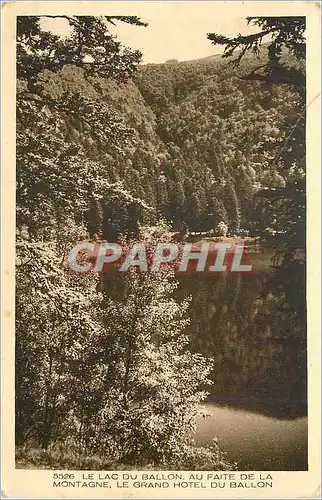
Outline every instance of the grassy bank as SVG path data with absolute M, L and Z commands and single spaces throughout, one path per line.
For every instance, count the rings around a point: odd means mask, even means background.
M 80 455 L 75 451 L 62 446 L 46 450 L 39 448 L 16 448 L 16 460 L 15 464 L 17 469 L 77 470 L 186 470 L 236 470 L 236 464 L 231 463 L 227 460 L 226 455 L 219 447 L 215 439 L 213 445 L 205 447 L 187 446 L 185 452 L 174 458 L 165 464 L 141 463 L 142 462 L 127 464 L 117 461 L 111 456 L 103 457 L 95 455 L 91 456 L 84 455 Z

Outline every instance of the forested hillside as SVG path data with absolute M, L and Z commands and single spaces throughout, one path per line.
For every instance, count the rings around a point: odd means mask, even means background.
M 256 234 L 275 223 L 260 211 L 255 194 L 264 187 L 280 187 L 304 165 L 304 157 L 288 172 L 281 172 L 276 156 L 283 142 L 302 111 L 298 96 L 290 87 L 242 79 L 259 61 L 249 56 L 237 70 L 217 56 L 197 61 L 142 66 L 133 82 L 118 84 L 109 79 L 85 77 L 83 69 L 66 64 L 57 74 L 46 69 L 39 74 L 36 87 L 42 119 L 52 121 L 57 103 L 64 102 L 59 112 L 60 134 L 70 148 L 69 155 L 75 149 L 79 154 L 102 165 L 105 180 L 111 183 L 120 182 L 126 190 L 152 207 L 172 225 L 175 230 L 187 225 L 190 230 L 207 231 L 215 229 L 220 220 L 226 222 L 232 234 L 239 234 L 242 229 Z M 95 226 L 98 215 L 93 208 L 95 215 L 90 226 L 92 234 L 103 229 Z M 99 121 L 99 133 L 95 128 Z
M 180 226 L 184 220 L 192 230 L 213 230 L 221 219 L 229 224 L 231 234 L 238 234 L 242 228 L 254 232 L 270 225 L 268 220 L 263 220 L 262 214 L 256 214 L 255 194 L 261 189 L 267 187 L 280 187 L 285 185 L 286 177 L 282 175 L 274 158 L 281 143 L 289 132 L 290 124 L 297 119 L 301 109 L 298 97 L 290 88 L 256 81 L 248 81 L 243 79 L 252 69 L 265 61 L 265 48 L 261 60 L 249 57 L 237 68 L 217 57 L 183 63 L 145 66 L 140 70 L 136 82 L 146 102 L 157 115 L 157 134 L 166 148 L 166 157 L 160 168 L 160 178 L 164 191 L 160 209 L 175 224 Z

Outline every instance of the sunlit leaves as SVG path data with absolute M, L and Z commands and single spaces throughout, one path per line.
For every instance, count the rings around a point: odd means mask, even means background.
M 66 37 L 62 38 L 50 32 L 42 30 L 39 22 L 41 18 L 36 16 L 18 16 L 17 21 L 17 69 L 19 78 L 28 78 L 32 85 L 38 73 L 45 69 L 57 71 L 67 64 L 73 64 L 85 69 L 87 74 L 114 78 L 123 81 L 131 77 L 141 59 L 141 53 L 123 46 L 109 31 L 109 22 L 120 21 L 141 26 L 146 26 L 137 16 L 104 16 L 100 17 L 86 16 L 58 16 L 44 16 L 58 19 L 62 18 L 68 21 L 70 32 Z

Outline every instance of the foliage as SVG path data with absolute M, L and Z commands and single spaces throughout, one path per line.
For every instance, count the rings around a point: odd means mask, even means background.
M 306 20 L 304 16 L 274 17 L 254 17 L 250 16 L 246 18 L 248 23 L 259 27 L 260 31 L 254 34 L 246 35 L 240 34 L 233 38 L 227 37 L 213 33 L 208 33 L 207 37 L 215 45 L 219 44 L 225 46 L 223 57 L 229 57 L 233 56 L 235 51 L 239 51 L 236 61 L 237 65 L 249 50 L 258 57 L 264 39 L 271 38 L 271 42 L 267 44 L 268 59 L 266 63 L 255 70 L 261 69 L 262 73 L 253 72 L 248 78 L 256 79 L 277 83 L 285 83 L 293 85 L 303 94 L 303 89 L 305 86 L 305 77 L 300 68 L 294 67 L 289 68 L 288 65 L 282 62 L 282 57 L 283 49 L 285 49 L 299 61 L 305 59 L 306 51 L 306 46 L 304 33 L 306 26 Z
M 123 52 L 121 57 L 118 43 L 108 36 L 102 20 L 91 18 L 68 18 L 74 29 L 69 38 L 62 40 L 40 30 L 38 18 L 20 18 L 18 24 L 18 59 L 19 77 L 17 95 L 17 215 L 16 332 L 16 443 L 24 448 L 40 446 L 44 450 L 62 446 L 71 449 L 80 462 L 84 456 L 113 457 L 112 463 L 168 465 L 189 452 L 192 457 L 194 447 L 191 436 L 201 400 L 205 397 L 212 361 L 189 351 L 184 332 L 188 302 L 177 303 L 172 297 L 176 284 L 166 271 L 148 277 L 131 273 L 122 277 L 117 297 L 109 295 L 107 286 L 101 290 L 95 275 L 77 276 L 66 268 L 67 253 L 74 244 L 84 239 L 103 236 L 113 240 L 120 236 L 137 237 L 142 223 L 152 225 L 156 218 L 155 209 L 126 189 L 119 176 L 107 168 L 113 162 L 134 172 L 144 150 L 148 167 L 153 161 L 143 140 L 152 136 L 140 116 L 141 131 L 136 130 L 137 116 L 130 120 L 122 111 L 124 101 L 118 93 L 122 86 L 116 82 L 133 70 Z M 103 36 L 115 64 L 106 69 L 106 59 L 98 55 L 90 77 L 83 65 L 83 57 L 94 53 Z M 218 454 L 209 450 L 206 457 L 216 463 Z M 105 96 L 108 89 L 116 94 L 113 104 Z M 101 80 L 97 77 L 112 75 L 115 82 Z M 69 67 L 65 62 L 72 62 L 81 68 Z M 138 24 L 137 18 L 122 18 Z M 83 45 L 74 43 L 78 37 L 82 38 Z M 228 467 L 222 459 L 217 467 Z
M 34 16 L 18 16 L 17 21 L 17 62 L 18 78 L 27 78 L 32 85 L 37 74 L 44 69 L 57 71 L 67 64 L 72 64 L 84 68 L 87 73 L 107 77 L 112 77 L 122 81 L 128 79 L 135 70 L 141 58 L 141 53 L 122 46 L 108 30 L 109 23 L 114 24 L 114 21 L 121 21 L 139 26 L 148 26 L 135 16 L 103 16 L 99 17 L 87 16 L 61 16 L 57 15 L 51 16 L 47 15 L 43 17 L 67 19 L 70 29 L 70 33 L 64 39 L 50 32 L 42 31 L 40 24 L 40 17 Z
M 305 56 L 305 38 L 304 34 L 306 25 L 305 17 L 274 18 L 270 17 L 249 17 L 248 22 L 260 27 L 261 31 L 256 34 L 245 36 L 240 35 L 231 39 L 214 34 L 208 34 L 208 38 L 215 44 L 225 45 L 224 57 L 231 57 L 236 49 L 241 49 L 237 59 L 238 64 L 249 50 L 258 55 L 263 42 L 263 37 L 269 35 L 273 39 L 267 48 L 268 52 L 268 60 L 262 67 L 270 82 L 288 84 L 294 86 L 299 96 L 298 106 L 300 111 L 298 115 L 286 121 L 289 128 L 286 135 L 277 141 L 272 162 L 268 164 L 269 172 L 274 175 L 274 183 L 256 194 L 258 198 L 257 208 L 265 221 L 265 229 L 278 235 L 280 247 L 276 258 L 277 266 L 274 277 L 274 283 L 280 291 L 282 307 L 295 309 L 301 318 L 305 320 L 305 268 L 303 259 L 296 259 L 296 253 L 299 248 L 304 252 L 305 246 L 306 208 L 305 181 L 305 70 L 301 64 Z M 281 61 L 283 47 L 287 49 L 295 58 L 297 64 L 287 68 Z M 251 72 L 252 79 L 262 79 L 261 75 Z M 262 148 L 266 148 L 268 142 L 263 140 Z M 260 231 L 263 235 L 263 225 Z
M 176 284 L 169 269 L 146 276 L 131 273 L 126 275 L 122 293 L 118 299 L 109 297 L 108 289 L 103 295 L 96 293 L 96 281 L 93 276 L 79 277 L 67 272 L 52 244 L 31 243 L 20 235 L 17 246 L 16 361 L 16 440 L 19 445 L 40 444 L 43 449 L 61 443 L 73 448 L 79 459 L 86 456 L 113 457 L 114 463 L 162 466 L 180 461 L 189 451 L 191 461 L 194 453 L 192 437 L 201 400 L 205 398 L 211 364 L 209 359 L 189 351 L 187 338 L 184 333 L 188 300 L 178 303 L 172 297 Z M 219 467 L 228 467 L 224 460 L 217 460 L 217 454 L 208 450 L 206 457 Z
M 79 355 L 93 334 L 100 326 L 95 313 L 97 306 L 97 297 L 94 280 L 85 278 L 87 283 L 70 275 L 62 267 L 59 253 L 50 244 L 33 243 L 23 238 L 17 241 L 16 288 L 16 437 L 19 444 L 30 438 L 41 443 L 44 449 L 63 432 L 62 426 L 68 415 L 71 395 L 71 376 L 69 367 L 73 359 Z
M 271 174 L 266 174 L 268 167 L 287 132 L 284 122 L 284 114 L 298 116 L 298 109 L 292 103 L 296 102 L 296 96 L 291 90 L 275 87 L 270 94 L 263 84 L 244 82 L 237 77 L 237 70 L 229 71 L 223 66 L 218 73 L 216 58 L 212 66 L 214 73 L 212 78 L 177 103 L 159 110 L 159 134 L 167 149 L 167 155 L 160 168 L 160 208 L 169 221 L 178 224 L 185 220 L 190 230 L 211 230 L 222 220 L 228 223 L 234 232 L 238 233 L 241 228 L 250 229 L 256 234 L 256 226 L 248 227 L 253 218 L 253 195 L 262 187 L 268 186 L 271 181 Z M 280 173 L 283 182 L 287 172 Z M 140 72 L 150 71 L 148 67 Z
M 184 333 L 187 300 L 179 304 L 171 297 L 175 286 L 172 277 L 161 273 L 149 277 L 131 274 L 113 282 L 119 285 L 118 295 L 107 294 L 106 280 L 102 291 L 95 275 L 79 276 L 69 273 L 64 262 L 72 245 L 91 236 L 103 236 L 113 240 L 121 234 L 136 238 L 142 224 L 151 224 L 156 218 L 155 209 L 125 189 L 119 177 L 113 178 L 113 171 L 107 172 L 106 166 L 111 163 L 131 165 L 142 158 L 137 149 L 147 148 L 142 139 L 150 134 L 144 127 L 139 133 L 120 111 L 122 102 L 102 103 L 104 93 L 112 88 L 117 95 L 118 87 L 97 78 L 91 83 L 83 69 L 66 66 L 59 71 L 46 62 L 46 69 L 27 81 L 19 80 L 17 106 L 17 221 L 16 396 L 16 442 L 24 448 L 41 446 L 45 451 L 62 446 L 69 448 L 80 463 L 89 463 L 83 457 L 110 457 L 111 463 L 167 466 L 170 461 L 174 463 L 185 453 L 192 457 L 194 448 L 191 436 L 200 402 L 205 397 L 211 361 L 189 351 Z M 208 450 L 207 458 L 217 464 L 217 453 Z M 228 467 L 222 459 L 217 466 Z
M 111 182 L 102 159 L 112 154 L 118 158 L 124 158 L 128 149 L 135 147 L 136 139 L 133 129 L 127 126 L 123 119 L 106 105 L 78 93 L 64 92 L 56 92 L 55 96 L 48 97 L 47 88 L 40 94 L 30 94 L 22 84 L 17 95 L 17 223 L 28 225 L 30 234 L 49 236 L 54 221 L 61 226 L 70 213 L 77 222 L 86 223 L 90 234 L 107 231 L 108 219 L 114 218 L 114 231 L 123 231 L 137 223 L 136 217 L 143 217 L 145 212 L 153 217 L 153 210 L 143 201 L 130 195 L 118 180 Z M 101 151 L 101 158 L 94 154 L 94 142 Z
M 224 223 L 226 222 L 220 221 L 216 227 L 215 230 L 215 234 L 216 234 L 220 236 L 226 236 L 227 232 L 228 232 L 228 228 L 227 224 Z
M 109 433 L 104 437 L 96 433 L 92 437 L 93 451 L 111 451 L 111 438 L 115 447 L 112 452 L 124 463 L 151 462 L 166 465 L 169 459 L 177 455 L 193 430 L 200 400 L 205 396 L 203 392 L 211 366 L 209 361 L 197 355 L 192 355 L 186 347 L 188 340 L 182 333 L 187 321 L 184 317 L 188 305 L 186 301 L 179 304 L 170 298 L 175 284 L 161 272 L 146 276 L 139 273 L 126 275 L 123 291 L 118 300 L 108 298 L 108 287 L 104 297 L 103 316 L 105 320 L 105 331 L 96 342 L 97 356 L 93 365 L 104 367 L 100 384 L 95 383 L 95 387 L 99 389 L 102 409 L 93 415 L 94 421 L 101 420 L 103 428 L 109 428 Z
M 241 80 L 239 76 L 251 72 L 255 67 L 255 60 L 247 58 L 241 61 L 239 68 L 231 68 L 216 57 L 199 61 L 172 64 L 143 66 L 136 75 L 135 83 L 117 84 L 114 80 L 88 75 L 84 68 L 66 65 L 58 72 L 44 70 L 38 73 L 34 91 L 28 93 L 24 84 L 23 98 L 34 103 L 39 100 L 40 117 L 57 121 L 50 131 L 50 135 L 58 128 L 63 142 L 72 146 L 66 152 L 66 160 L 70 154 L 75 162 L 75 153 L 93 161 L 101 163 L 104 176 L 110 183 L 121 182 L 125 190 L 154 207 L 177 230 L 185 223 L 190 230 L 211 231 L 223 219 L 235 233 L 246 229 L 255 234 L 258 230 L 254 216 L 254 195 L 259 189 L 272 186 L 272 179 L 276 179 L 274 186 L 286 183 L 290 172 L 280 166 L 288 148 L 281 149 L 286 139 L 289 145 L 300 145 L 299 136 L 301 127 L 293 125 L 301 118 L 302 108 L 297 95 L 290 89 L 273 84 L 268 88 L 267 83 Z M 104 211 L 93 200 L 90 210 L 92 234 L 99 232 L 99 212 Z M 298 171 L 304 165 L 295 160 L 294 167 Z M 109 229 L 105 236 L 113 235 L 113 230 Z M 271 165 L 278 155 L 277 166 Z M 288 140 L 289 130 L 294 131 Z
M 65 445 L 57 445 L 46 450 L 35 448 L 18 447 L 16 454 L 16 468 L 30 469 L 35 468 L 47 469 L 72 470 L 78 469 L 85 470 L 137 470 L 138 465 L 122 464 L 115 461 L 115 457 L 106 455 L 101 457 L 97 455 L 77 456 L 72 446 L 68 451 Z M 204 447 L 186 446 L 183 452 L 176 458 L 167 463 L 166 470 L 227 470 L 231 471 L 236 469 L 236 464 L 229 463 L 225 455 L 220 449 L 217 442 L 215 440 L 212 446 Z M 145 470 L 153 470 L 156 468 L 151 464 L 144 464 Z

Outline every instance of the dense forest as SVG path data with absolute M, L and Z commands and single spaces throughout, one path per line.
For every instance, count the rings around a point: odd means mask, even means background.
M 72 245 L 84 239 L 103 238 L 113 242 L 122 237 L 130 241 L 142 238 L 152 240 L 166 231 L 181 231 L 217 233 L 221 223 L 227 224 L 229 236 L 276 237 L 284 241 L 283 283 L 289 282 L 289 291 L 294 289 L 294 278 L 303 289 L 303 266 L 295 274 L 294 251 L 304 246 L 304 213 L 305 135 L 304 96 L 295 83 L 253 77 L 258 67 L 266 67 L 270 61 L 270 44 L 259 45 L 257 53 L 245 53 L 237 66 L 217 55 L 199 60 L 140 65 L 141 53 L 123 46 L 108 30 L 108 23 L 126 22 L 148 30 L 139 18 L 123 16 L 100 18 L 70 16 L 71 35 L 64 39 L 41 29 L 39 17 L 19 17 L 17 28 L 17 66 L 16 229 L 16 441 L 21 457 L 31 449 L 47 450 L 47 459 L 66 467 L 97 468 L 136 466 L 217 470 L 232 468 L 216 444 L 208 448 L 196 447 L 191 436 L 210 381 L 213 360 L 191 348 L 186 332 L 189 297 L 179 302 L 173 297 L 177 284 L 170 268 L 156 276 L 130 275 L 110 280 L 99 290 L 96 276 L 79 277 L 65 271 L 65 259 Z M 282 45 L 279 62 L 295 75 L 304 71 L 302 58 L 287 44 Z
M 251 57 L 236 71 L 216 56 L 208 59 L 183 63 L 144 66 L 140 68 L 134 82 L 118 84 L 111 80 L 85 77 L 84 70 L 68 64 L 56 73 L 45 69 L 38 77 L 34 105 L 39 107 L 41 120 L 52 123 L 59 118 L 61 138 L 65 148 L 69 145 L 70 149 L 63 154 L 65 158 L 81 156 L 88 161 L 98 161 L 104 168 L 104 179 L 112 184 L 117 183 L 132 195 L 152 207 L 176 229 L 180 229 L 184 222 L 191 231 L 213 231 L 221 220 L 227 223 L 232 234 L 239 234 L 244 229 L 255 235 L 266 229 L 274 229 L 277 224 L 256 202 L 254 195 L 263 188 L 284 187 L 289 178 L 295 178 L 304 167 L 304 157 L 285 173 L 274 160 L 281 144 L 302 112 L 301 103 L 295 91 L 287 87 L 243 80 L 239 75 L 250 71 L 255 65 Z M 21 112 L 33 113 L 31 109 L 26 109 L 24 82 L 21 82 Z M 95 218 L 90 220 L 92 233 L 102 230 Z M 98 217 L 100 210 L 96 204 L 91 215 Z M 95 119 L 100 123 L 99 132 L 95 126 Z

